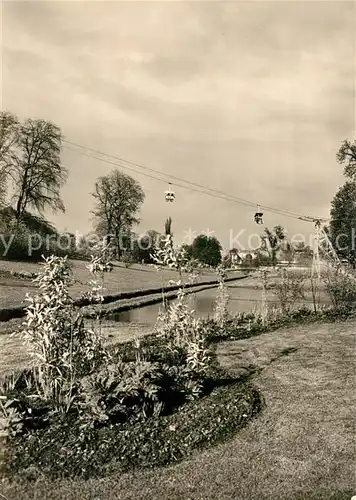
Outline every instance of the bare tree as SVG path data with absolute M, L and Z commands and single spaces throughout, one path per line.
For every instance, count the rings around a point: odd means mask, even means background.
M 16 217 L 19 221 L 29 206 L 35 209 L 42 215 L 45 208 L 49 207 L 54 211 L 66 211 L 60 196 L 60 190 L 67 178 L 67 171 L 60 161 L 61 143 L 62 137 L 59 127 L 48 121 L 27 119 L 19 128 L 17 140 L 17 151 L 12 163 L 9 173 L 14 182 L 15 192 L 13 199 L 15 203 Z
M 97 206 L 93 212 L 97 233 L 104 235 L 112 235 L 115 239 L 117 245 L 118 257 L 120 258 L 122 254 L 122 249 L 121 244 L 125 235 L 131 232 L 132 225 L 140 223 L 136 216 L 145 196 L 143 191 L 139 183 L 131 177 L 115 169 L 107 175 L 99 178 L 95 184 L 95 190 L 93 194 Z
M 0 114 L 0 207 L 4 205 L 6 196 L 7 180 L 11 167 L 14 163 L 16 154 L 15 151 L 15 147 L 17 142 L 18 136 L 19 123 L 17 117 L 10 112 L 2 111 Z

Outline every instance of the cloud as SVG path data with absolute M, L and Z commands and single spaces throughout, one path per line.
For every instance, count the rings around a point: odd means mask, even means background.
M 341 178 L 341 169 L 335 164 L 335 152 L 341 140 L 354 135 L 355 79 L 355 6 L 353 2 L 255 2 L 75 2 L 7 2 L 3 8 L 3 106 L 23 116 L 40 116 L 58 123 L 69 139 L 208 185 L 239 196 L 297 211 L 304 207 L 324 211 Z M 95 180 L 106 168 L 102 163 L 72 154 L 66 157 L 71 174 L 65 193 L 69 214 L 58 221 L 70 225 L 74 212 L 71 196 L 79 181 L 82 197 L 81 214 L 74 224 L 88 225 L 86 215 L 92 202 L 89 193 Z M 234 209 L 224 201 L 192 193 L 184 192 L 184 205 L 204 228 L 206 213 L 220 226 L 228 224 Z M 146 225 L 155 227 L 164 208 L 156 202 L 164 186 L 137 174 L 137 178 L 153 193 L 147 197 L 142 215 Z M 177 227 L 186 226 L 185 216 L 177 210 Z M 243 221 L 250 217 L 237 205 L 236 212 Z M 83 167 L 90 164 L 87 177 L 83 179 Z M 224 214 L 226 222 L 219 220 L 219 213 Z M 195 210 L 197 201 L 204 210 Z

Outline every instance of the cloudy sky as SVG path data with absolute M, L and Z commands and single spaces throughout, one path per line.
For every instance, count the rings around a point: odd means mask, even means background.
M 4 3 L 2 15 L 2 108 L 16 113 L 20 118 L 37 117 L 55 122 L 69 141 L 85 146 L 258 203 L 306 215 L 328 216 L 330 201 L 342 181 L 341 168 L 336 162 L 335 154 L 342 140 L 355 138 L 355 3 L 339 1 L 249 1 L 245 2 L 113 1 L 55 1 L 27 2 L 9 1 Z M 198 232 L 209 228 L 228 246 L 230 231 L 247 230 L 240 241 L 246 246 L 247 235 L 260 230 L 253 222 L 254 208 L 176 187 L 176 203 L 167 205 L 164 200 L 165 183 L 119 167 L 141 182 L 147 197 L 142 208 L 140 232 L 151 227 L 162 231 L 167 214 L 173 217 L 173 230 L 180 239 L 189 228 Z M 114 166 L 64 148 L 62 158 L 69 171 L 68 183 L 62 192 L 67 214 L 48 216 L 61 229 L 86 232 L 91 228 L 90 211 L 93 207 L 92 192 L 96 178 L 109 172 Z M 310 225 L 291 218 L 265 213 L 265 224 L 270 226 L 280 223 L 291 233 L 309 233 Z

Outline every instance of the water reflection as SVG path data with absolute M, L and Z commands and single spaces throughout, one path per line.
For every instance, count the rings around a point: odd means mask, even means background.
M 261 290 L 241 287 L 229 287 L 229 295 L 230 297 L 229 306 L 230 313 L 245 312 L 261 308 Z M 116 321 L 125 322 L 143 323 L 151 325 L 155 323 L 159 312 L 164 306 L 160 303 L 113 314 L 108 319 Z M 195 310 L 198 316 L 205 318 L 213 315 L 214 311 L 216 296 L 216 289 L 208 289 L 197 293 L 189 295 L 187 298 L 189 307 Z M 304 305 L 311 308 L 313 307 L 311 295 L 309 293 L 298 305 Z M 272 292 L 268 292 L 267 299 L 270 305 L 278 305 L 276 298 Z M 323 303 L 329 302 L 324 298 Z

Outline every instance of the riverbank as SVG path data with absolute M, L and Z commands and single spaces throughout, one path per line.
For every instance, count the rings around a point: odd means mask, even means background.
M 162 288 L 172 298 L 179 287 L 169 284 L 170 280 L 177 281 L 177 273 L 169 269 L 161 269 L 158 273 L 152 266 L 136 265 L 126 268 L 122 263 L 116 263 L 112 271 L 104 276 L 104 305 L 117 303 L 107 308 L 110 312 L 130 309 L 160 302 L 162 295 Z M 41 269 L 41 264 L 0 261 L 0 322 L 23 317 L 25 313 L 26 302 L 25 300 L 26 294 L 32 295 L 37 293 L 37 286 L 29 280 L 13 277 L 11 273 L 25 272 L 30 273 L 38 273 Z M 78 307 L 88 306 L 88 301 L 79 298 L 87 288 L 89 273 L 85 266 L 89 263 L 85 261 L 71 261 L 74 277 L 74 283 L 70 288 L 71 294 Z M 182 277 L 187 289 L 196 288 L 203 286 L 217 285 L 216 272 L 199 271 L 195 284 L 189 284 L 189 274 L 183 273 Z M 246 276 L 238 271 L 229 271 L 226 282 L 242 279 Z M 91 314 L 87 308 L 86 314 Z

